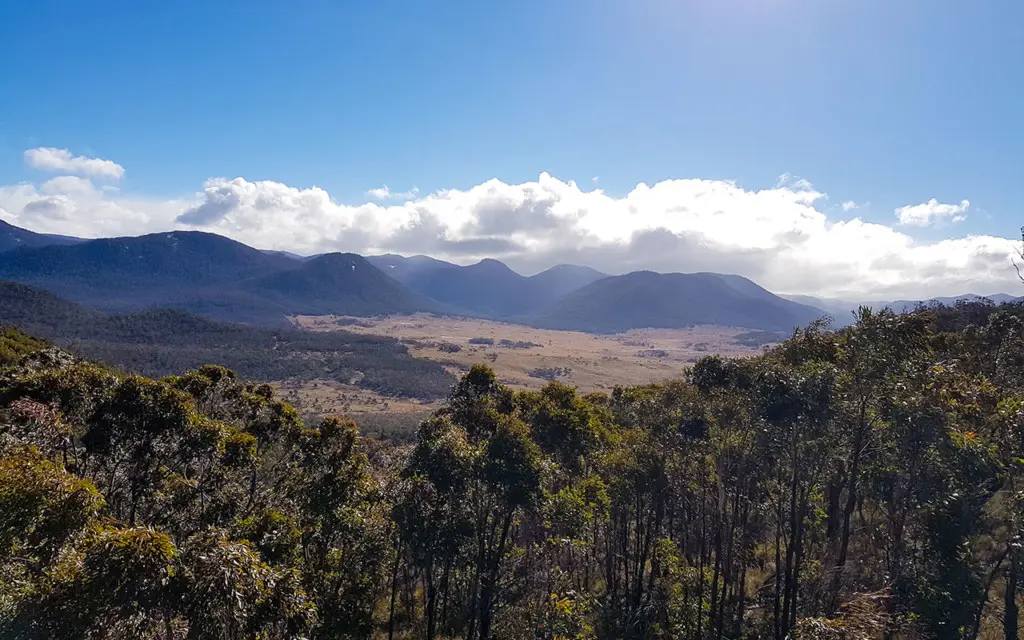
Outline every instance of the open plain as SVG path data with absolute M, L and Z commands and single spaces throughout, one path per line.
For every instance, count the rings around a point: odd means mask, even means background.
M 620 334 L 600 335 L 569 331 L 556 331 L 486 320 L 419 314 L 371 319 L 328 316 L 300 316 L 294 319 L 299 326 L 314 331 L 344 330 L 362 334 L 390 336 L 405 344 L 413 356 L 439 362 L 458 375 L 476 363 L 485 363 L 493 368 L 502 382 L 518 388 L 538 388 L 553 378 L 575 386 L 584 392 L 612 390 L 617 385 L 656 382 L 680 376 L 685 368 L 705 355 L 743 356 L 759 353 L 764 345 L 780 338 L 775 334 L 754 334 L 746 330 L 720 327 L 697 327 L 685 329 L 639 329 Z

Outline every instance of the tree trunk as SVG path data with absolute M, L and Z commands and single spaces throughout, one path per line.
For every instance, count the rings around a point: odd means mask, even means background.
M 514 511 L 510 510 L 506 515 L 503 522 L 500 538 L 496 548 L 492 550 L 492 554 L 486 574 L 482 581 L 480 595 L 479 633 L 477 637 L 481 640 L 489 640 L 491 631 L 494 602 L 496 595 L 496 589 L 501 560 L 504 554 L 506 544 L 513 517 Z
M 723 582 L 720 601 L 720 611 L 718 617 L 716 639 L 722 640 L 729 600 L 728 594 L 734 578 L 733 566 L 734 562 L 734 546 L 739 506 L 739 497 L 741 490 L 740 482 L 738 478 L 734 491 L 734 496 L 732 501 L 727 540 L 725 548 L 725 559 L 723 565 Z
M 391 589 L 389 607 L 388 630 L 388 640 L 393 640 L 394 634 L 394 621 L 397 590 L 398 574 L 400 566 L 401 554 L 400 546 L 396 543 L 396 555 L 391 578 Z
M 866 400 L 861 406 L 858 429 L 855 435 L 851 453 L 851 461 L 848 480 L 846 504 L 843 511 L 843 520 L 839 552 L 836 560 L 833 584 L 831 607 L 833 611 L 837 608 L 842 586 L 842 576 L 848 556 L 851 533 L 851 519 L 857 503 L 858 478 L 861 453 L 869 425 L 865 424 L 866 420 Z
M 450 559 L 445 561 L 441 587 L 442 597 L 442 601 L 440 619 L 440 624 L 442 629 L 442 633 L 448 628 L 450 579 L 451 563 Z
M 806 502 L 806 496 L 802 496 L 800 501 L 797 529 L 795 536 L 795 556 L 793 574 L 792 597 L 790 605 L 789 621 L 787 627 L 790 630 L 795 629 L 797 620 L 797 606 L 799 598 L 799 588 L 800 574 L 803 561 L 804 539 L 804 527 L 803 523 L 804 517 L 804 508 L 803 506 Z
M 704 589 L 706 522 L 706 481 L 702 474 L 701 484 L 700 525 L 700 534 L 698 539 L 699 545 L 698 589 L 698 599 L 696 633 L 697 638 L 702 637 L 702 625 L 703 621 L 702 617 L 704 602 Z
M 173 621 L 173 616 L 170 607 L 165 609 L 164 616 L 164 632 L 165 640 L 174 640 Z
M 775 640 L 782 640 L 781 600 L 782 582 L 782 577 L 783 573 L 782 568 L 781 542 L 782 536 L 782 518 L 781 495 L 780 495 L 776 510 L 775 560 L 775 581 L 774 604 L 774 620 Z
M 794 459 L 794 468 L 792 474 L 790 488 L 789 521 L 789 530 L 790 540 L 787 546 L 785 564 L 785 585 L 782 612 L 783 619 L 781 633 L 782 637 L 786 637 L 790 630 L 789 622 L 791 609 L 795 598 L 795 579 L 794 570 L 796 549 L 798 545 L 798 529 L 799 525 L 797 495 L 798 475 L 796 469 L 796 462 Z
M 1002 564 L 1012 550 L 1011 543 L 1007 545 L 989 573 L 988 577 L 985 584 L 985 588 L 976 613 L 975 618 L 974 626 L 970 637 L 977 638 L 979 634 L 985 607 L 988 601 L 990 592 L 995 580 L 999 574 Z
M 1020 551 L 1013 548 L 1010 555 L 1010 564 L 1008 568 L 1004 599 L 1004 606 L 1005 610 L 1003 623 L 1005 640 L 1017 640 L 1019 627 L 1019 613 L 1016 601 L 1017 585 L 1017 577 L 1020 561 Z
M 436 633 L 436 623 L 437 597 L 434 572 L 433 567 L 433 559 L 428 561 L 425 572 L 426 602 L 426 640 L 434 640 Z

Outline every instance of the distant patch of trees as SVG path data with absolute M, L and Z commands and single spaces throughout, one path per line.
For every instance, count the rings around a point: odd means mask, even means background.
M 569 367 L 545 367 L 531 370 L 528 374 L 531 377 L 549 380 L 554 380 L 560 377 L 570 376 L 573 370 Z
M 770 344 L 776 344 L 781 342 L 790 337 L 786 333 L 767 331 L 752 331 L 739 334 L 733 338 L 734 342 L 739 345 L 751 347 L 759 347 Z
M 646 358 L 664 358 L 668 357 L 669 353 L 665 350 L 659 349 L 649 349 L 638 352 L 638 356 Z
M 529 349 L 542 346 L 542 345 L 528 341 L 515 341 L 508 339 L 501 339 L 498 344 L 500 347 L 518 349 Z
M 342 327 L 349 326 L 355 326 L 363 328 L 369 328 L 374 326 L 372 322 L 363 319 L 352 317 L 344 317 L 336 320 L 335 324 Z

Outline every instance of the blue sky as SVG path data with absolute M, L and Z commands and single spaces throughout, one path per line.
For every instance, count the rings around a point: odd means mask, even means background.
M 771 189 L 782 173 L 805 179 L 823 196 L 813 205 L 833 222 L 855 218 L 892 226 L 896 208 L 935 200 L 941 204 L 971 203 L 964 220 L 912 229 L 914 242 L 930 242 L 973 234 L 1012 237 L 1021 223 L 1019 186 L 1024 164 L 1024 3 L 1012 0 L 971 3 L 949 0 L 701 0 L 450 2 L 48 2 L 5 2 L 0 9 L 0 184 L 38 183 L 47 178 L 22 158 L 27 148 L 50 147 L 114 161 L 126 168 L 118 193 L 153 199 L 192 198 L 214 177 L 272 181 L 298 189 L 322 187 L 337 204 L 365 203 L 367 190 L 386 184 L 394 191 L 467 190 L 495 178 L 510 186 L 536 180 L 542 172 L 623 198 L 639 184 L 690 178 L 733 181 L 749 190 Z

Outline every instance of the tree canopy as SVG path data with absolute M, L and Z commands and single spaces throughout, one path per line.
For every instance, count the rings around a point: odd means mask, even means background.
M 14 330 L 0 334 L 0 638 L 442 638 L 639 639 L 682 638 L 1018 638 L 1024 521 L 1024 310 L 972 304 L 902 314 L 862 309 L 853 325 L 837 331 L 815 323 L 755 359 L 704 358 L 674 381 L 585 395 L 556 381 L 535 392 L 510 389 L 487 367 L 475 366 L 453 387 L 445 405 L 422 423 L 414 446 L 387 444 L 360 436 L 355 423 L 331 417 L 308 425 L 265 384 L 247 382 L 228 369 L 213 365 L 155 380 L 86 363 Z

